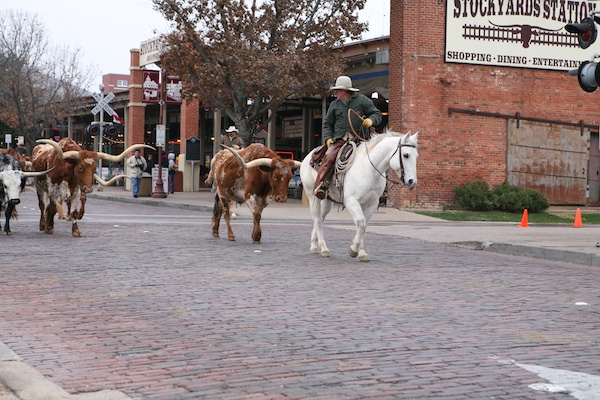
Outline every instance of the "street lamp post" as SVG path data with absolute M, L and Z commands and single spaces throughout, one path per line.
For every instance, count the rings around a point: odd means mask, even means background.
M 100 130 L 98 136 L 98 141 L 99 143 L 98 150 L 99 154 L 103 149 L 103 141 L 104 119 L 104 111 L 101 109 L 99 119 L 100 117 Z M 97 176 L 102 177 L 102 159 L 98 158 L 98 169 Z M 101 99 L 104 99 L 104 90 L 105 88 L 103 84 L 99 84 L 100 95 Z M 97 188 L 98 191 L 103 191 L 103 187 L 98 181 Z
M 156 190 L 152 194 L 152 198 L 166 198 L 167 194 L 164 190 L 164 183 L 162 179 L 162 158 L 163 148 L 166 144 L 166 131 L 163 124 L 163 116 L 165 100 L 165 73 L 163 68 L 161 67 L 160 77 L 159 104 L 159 123 L 156 129 L 156 136 L 158 140 L 159 134 L 159 127 L 164 131 L 161 132 L 164 142 L 160 146 L 157 142 L 158 152 L 158 175 L 156 183 Z

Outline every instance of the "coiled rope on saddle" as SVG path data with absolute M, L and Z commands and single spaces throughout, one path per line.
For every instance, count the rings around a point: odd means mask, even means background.
M 335 167 L 335 172 L 338 174 L 343 174 L 349 169 L 353 162 L 355 157 L 355 151 L 357 147 L 356 143 L 352 140 L 348 140 L 337 153 Z

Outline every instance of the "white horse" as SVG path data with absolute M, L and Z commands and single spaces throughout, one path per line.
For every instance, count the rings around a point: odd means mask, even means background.
M 404 135 L 392 132 L 376 135 L 368 141 L 357 146 L 352 164 L 342 177 L 343 187 L 337 187 L 333 182 L 329 188 L 329 196 L 321 201 L 313 195 L 317 171 L 310 165 L 314 150 L 305 157 L 300 168 L 300 175 L 304 190 L 310 205 L 310 209 L 313 220 L 313 226 L 310 251 L 315 254 L 320 252 L 323 257 L 329 257 L 330 253 L 325 241 L 323 233 L 323 223 L 334 202 L 343 204 L 348 210 L 351 215 L 356 226 L 356 233 L 349 250 L 350 256 L 354 258 L 358 255 L 360 261 L 369 261 L 368 256 L 364 249 L 364 237 L 368 222 L 379 205 L 379 200 L 386 186 L 387 172 L 390 167 L 401 177 L 403 185 L 411 189 L 417 184 L 417 162 L 418 154 L 417 149 L 418 133 L 413 135 L 409 132 Z

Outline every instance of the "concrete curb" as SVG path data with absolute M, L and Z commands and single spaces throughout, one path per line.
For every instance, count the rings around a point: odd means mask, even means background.
M 97 392 L 72 395 L 47 379 L 39 372 L 25 363 L 20 361 L 0 361 L 0 400 L 131 400 L 131 398 L 120 391 L 110 390 L 104 390 Z
M 453 242 L 448 244 L 452 246 L 474 250 L 487 251 L 515 256 L 519 256 L 565 262 L 591 266 L 600 266 L 600 254 L 587 254 L 574 251 L 518 245 L 514 244 L 496 242 L 482 242 L 471 241 L 467 242 Z
M 22 361 L 20 357 L 4 344 L 0 341 L 0 400 L 131 400 L 131 398 L 120 391 L 110 390 L 105 390 L 75 395 L 70 394 L 58 386 L 47 379 L 39 372 Z

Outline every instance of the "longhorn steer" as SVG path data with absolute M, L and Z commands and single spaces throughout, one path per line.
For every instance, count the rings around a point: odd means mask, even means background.
M 57 143 L 52 140 L 44 139 L 38 140 L 39 145 L 34 148 L 32 156 L 32 165 L 35 172 L 49 168 L 56 168 L 44 178 L 37 178 L 35 183 L 41 215 L 39 226 L 40 230 L 52 235 L 54 228 L 54 217 L 57 211 L 56 203 L 64 201 L 68 204 L 72 222 L 72 235 L 77 238 L 82 236 L 76 221 L 83 218 L 86 194 L 92 192 L 94 178 L 102 185 L 108 185 L 126 175 L 119 175 L 106 182 L 96 175 L 97 163 L 99 159 L 115 162 L 121 161 L 133 150 L 140 147 L 153 148 L 147 145 L 139 144 L 131 146 L 117 156 L 99 152 L 84 150 L 70 138 L 63 138 Z
M 47 174 L 50 170 L 38 172 L 24 172 L 22 164 L 10 155 L 4 153 L 0 153 L 0 212 L 5 210 L 5 223 L 3 233 L 6 235 L 11 235 L 10 225 L 9 222 L 16 205 L 20 203 L 20 194 L 23 190 L 26 182 L 26 178 L 40 176 Z
M 30 157 L 26 157 L 21 154 L 14 149 L 12 148 L 8 148 L 6 149 L 0 149 L 0 153 L 2 153 L 7 154 L 11 156 L 22 164 L 24 170 L 29 171 L 31 170 L 31 162 L 27 159 Z
M 213 175 L 216 191 L 212 222 L 212 233 L 213 237 L 219 237 L 220 218 L 223 214 L 228 230 L 228 239 L 234 241 L 235 237 L 230 224 L 231 215 L 230 202 L 245 203 L 250 209 L 253 215 L 254 225 L 252 233 L 252 239 L 254 243 L 260 243 L 262 234 L 260 224 L 262 210 L 266 207 L 272 198 L 279 202 L 285 202 L 287 198 L 287 189 L 294 170 L 298 169 L 302 163 L 295 161 L 282 159 L 271 150 L 262 144 L 254 143 L 244 149 L 237 151 L 225 146 L 227 150 L 222 150 L 216 154 L 212 163 L 214 171 Z

